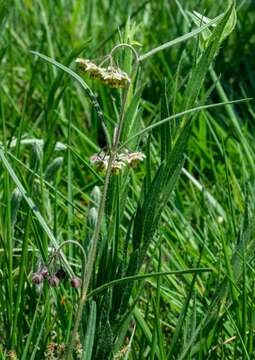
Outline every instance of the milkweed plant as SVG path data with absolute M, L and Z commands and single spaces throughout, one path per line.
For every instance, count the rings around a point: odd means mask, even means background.
M 6 147 L 0 146 L 0 160 L 17 189 L 18 197 L 27 203 L 33 218 L 28 221 L 39 222 L 44 232 L 42 243 L 38 245 L 37 264 L 28 275 L 27 289 L 36 289 L 37 304 L 34 310 L 33 321 L 22 346 L 17 347 L 18 340 L 13 333 L 21 314 L 16 313 L 12 321 L 10 336 L 3 336 L 9 359 L 19 355 L 21 359 L 35 358 L 42 348 L 45 359 L 126 359 L 131 356 L 132 344 L 137 328 L 137 322 L 140 317 L 138 307 L 147 278 L 155 278 L 158 285 L 162 276 L 180 277 L 190 273 L 196 279 L 197 274 L 210 273 L 211 269 L 200 267 L 199 256 L 196 267 L 173 271 L 165 271 L 159 266 L 157 272 L 152 272 L 154 259 L 160 257 L 161 242 L 160 221 L 167 221 L 167 214 L 161 220 L 183 168 L 184 157 L 193 122 L 199 112 L 210 107 L 222 106 L 226 103 L 207 105 L 200 94 L 207 72 L 212 68 L 214 60 L 224 40 L 235 27 L 235 9 L 232 3 L 225 12 L 212 20 L 195 13 L 190 15 L 195 24 L 195 30 L 141 54 L 138 46 L 125 42 L 115 45 L 107 55 L 91 58 L 77 53 L 72 65 L 68 67 L 38 52 L 32 51 L 34 57 L 54 66 L 56 77 L 65 74 L 78 83 L 94 113 L 102 139 L 102 147 L 94 148 L 90 154 L 80 154 L 81 172 L 89 172 L 94 184 L 86 204 L 86 222 L 82 221 L 85 235 L 83 239 L 76 237 L 63 239 L 63 235 L 52 232 L 45 215 L 36 204 L 33 194 L 26 191 L 26 186 L 13 169 Z M 171 113 L 166 105 L 168 93 L 162 96 L 162 113 L 154 116 L 149 124 L 143 121 L 141 109 L 142 77 L 144 65 L 165 50 L 191 39 L 197 43 L 196 60 L 186 79 L 183 98 L 178 105 L 179 111 Z M 153 335 L 157 339 L 152 347 L 158 359 L 169 359 L 176 350 L 178 335 L 177 329 L 168 349 L 159 341 L 159 333 Z M 60 338 L 54 323 L 58 323 L 59 310 L 62 317 L 68 319 L 61 331 L 62 341 L 56 340 Z M 68 144 L 56 143 L 61 149 L 71 154 L 72 125 L 69 122 L 70 140 Z M 111 102 L 112 113 L 103 111 L 102 103 Z M 38 340 L 33 337 L 33 328 L 40 327 Z M 24 287 L 20 285 L 17 295 L 20 303 Z M 159 140 L 157 148 L 152 140 L 155 132 Z M 42 336 L 47 323 L 49 330 L 46 337 Z M 152 155 L 159 151 L 161 155 L 152 160 Z M 37 324 L 40 312 L 42 325 Z M 53 312 L 50 320 L 48 311 Z M 54 311 L 54 307 L 63 309 Z M 72 203 L 72 196 L 67 200 Z

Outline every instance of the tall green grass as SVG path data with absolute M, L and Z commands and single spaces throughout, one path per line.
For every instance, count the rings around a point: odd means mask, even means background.
M 76 359 L 252 359 L 254 355 L 253 344 L 254 322 L 254 160 L 253 122 L 254 116 L 252 59 L 248 50 L 255 41 L 248 35 L 252 29 L 254 9 L 250 1 L 224 4 L 207 1 L 144 2 L 72 1 L 28 1 L 0 2 L 0 89 L 0 281 L 0 358 L 37 359 L 61 358 Z M 99 64 L 115 45 L 123 43 L 133 46 L 140 59 L 136 67 L 130 48 L 120 47 L 115 56 L 118 66 L 131 76 L 131 84 L 123 89 L 112 89 L 79 72 L 73 61 L 78 57 L 90 58 Z M 126 166 L 118 175 L 111 174 L 111 160 L 125 149 L 143 152 L 147 157 L 136 170 Z M 50 287 L 47 281 L 37 287 L 32 281 L 32 274 L 51 260 L 50 272 L 63 268 L 67 275 L 57 288 Z M 98 171 L 90 162 L 91 155 L 107 149 L 111 155 L 106 174 Z M 82 288 L 72 289 L 69 279 L 75 275 L 83 279 Z

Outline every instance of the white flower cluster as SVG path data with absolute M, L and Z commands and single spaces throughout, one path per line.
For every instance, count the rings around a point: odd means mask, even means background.
M 101 81 L 105 84 L 111 87 L 118 88 L 122 88 L 126 86 L 127 84 L 131 82 L 130 78 L 129 77 L 125 72 L 118 68 L 112 67 L 114 66 L 109 66 L 106 68 L 98 66 L 94 63 L 87 59 L 78 58 L 74 61 L 79 64 L 80 70 L 85 72 L 89 74 L 91 78 L 100 80 Z
M 139 162 L 143 161 L 146 157 L 144 153 L 140 152 L 130 152 L 126 151 L 128 152 L 122 153 L 117 155 L 112 163 L 111 168 L 113 174 L 119 174 L 119 173 L 124 167 L 129 166 L 133 168 L 135 168 L 138 166 Z M 108 155 L 104 153 L 98 153 L 100 154 L 95 154 L 90 157 L 90 162 L 100 171 L 105 172 L 108 166 L 109 159 L 109 155 Z

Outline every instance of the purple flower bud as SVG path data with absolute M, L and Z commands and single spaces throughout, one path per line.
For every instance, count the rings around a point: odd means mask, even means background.
M 44 278 L 42 274 L 40 273 L 34 273 L 32 276 L 32 281 L 33 283 L 38 285 L 43 282 Z
M 80 278 L 76 276 L 74 276 L 71 280 L 71 286 L 74 288 L 80 288 L 82 283 Z
M 56 277 L 60 280 L 61 280 L 65 279 L 66 275 L 66 273 L 64 269 L 62 268 L 60 268 L 55 274 Z
M 60 280 L 59 279 L 57 276 L 53 275 L 48 278 L 48 282 L 51 287 L 58 287 L 59 285 Z
M 49 274 L 48 270 L 46 266 L 44 266 L 40 269 L 39 273 L 45 278 L 47 278 L 48 274 Z

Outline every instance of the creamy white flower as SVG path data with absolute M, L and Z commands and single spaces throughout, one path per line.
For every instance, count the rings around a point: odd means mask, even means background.
M 117 154 L 112 163 L 111 167 L 112 173 L 117 174 L 124 168 L 128 165 L 134 168 L 137 167 L 138 163 L 144 160 L 146 156 L 145 155 L 144 153 L 140 152 L 135 152 L 131 153 L 126 150 L 124 153 Z M 105 172 L 108 166 L 109 160 L 109 156 L 104 153 L 98 153 L 100 154 L 95 154 L 90 157 L 90 161 L 99 171 L 103 171 Z
M 102 156 L 98 154 L 95 154 L 90 157 L 90 161 L 92 165 L 96 165 L 95 166 L 98 170 L 105 171 L 106 171 L 108 163 L 109 156 L 103 155 L 105 156 Z
M 74 62 L 78 63 L 81 70 L 87 72 L 93 79 L 97 79 L 101 80 L 104 84 L 117 88 L 121 88 L 125 86 L 129 83 L 131 82 L 131 81 L 127 73 L 116 67 L 110 66 L 106 68 L 101 67 L 92 62 L 88 59 L 77 58 Z

